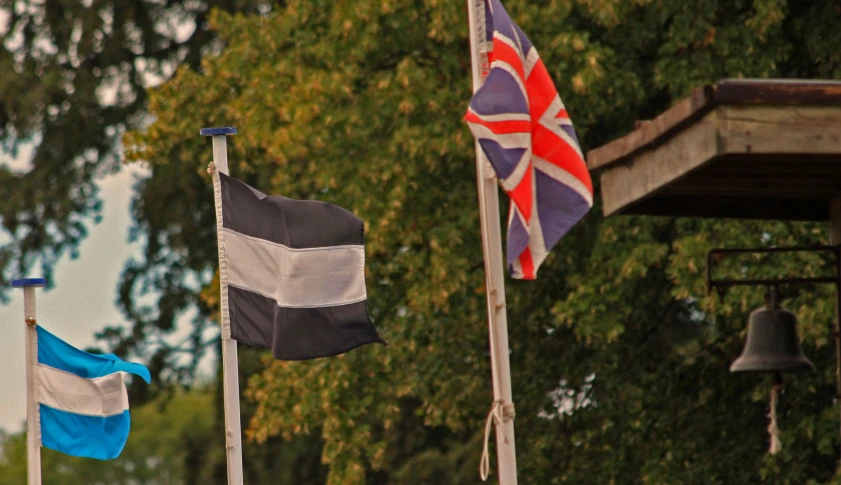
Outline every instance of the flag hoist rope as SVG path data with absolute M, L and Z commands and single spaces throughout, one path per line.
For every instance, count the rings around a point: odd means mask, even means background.
M 494 400 L 486 422 L 482 458 L 479 469 L 482 480 L 486 479 L 490 468 L 488 446 L 491 423 L 495 424 L 499 480 L 500 485 L 517 485 L 515 444 L 513 419 L 515 415 L 511 386 L 506 309 L 497 180 L 477 141 L 475 145 L 480 216 L 485 267 L 491 364 Z M 487 48 L 481 43 L 484 38 L 484 0 L 467 0 L 469 18 L 473 92 L 477 92 L 483 81 L 482 57 L 479 50 Z

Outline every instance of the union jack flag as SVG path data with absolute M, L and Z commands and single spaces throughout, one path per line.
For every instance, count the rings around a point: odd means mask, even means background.
M 471 100 L 465 120 L 494 169 L 502 187 L 511 199 L 509 215 L 507 246 L 507 263 L 512 276 L 519 279 L 535 279 L 538 268 L 554 245 L 589 211 L 593 203 L 593 186 L 571 120 L 539 55 L 525 34 L 511 19 L 499 0 L 484 0 L 484 8 L 477 8 L 480 42 L 479 49 L 486 78 Z

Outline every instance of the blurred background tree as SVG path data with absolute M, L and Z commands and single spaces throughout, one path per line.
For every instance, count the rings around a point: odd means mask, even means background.
M 42 448 L 42 479 L 44 484 L 81 485 L 155 485 L 227 484 L 226 458 L 224 446 L 213 446 L 225 434 L 221 419 L 221 398 L 210 388 L 200 385 L 191 390 L 174 390 L 143 405 L 131 406 L 132 428 L 129 440 L 118 459 L 105 461 L 72 457 L 48 449 Z M 300 437 L 280 445 L 280 440 L 259 446 L 247 442 L 244 447 L 245 459 L 248 463 L 246 479 L 248 484 L 265 484 L 292 485 L 304 483 L 324 483 L 326 468 L 318 462 L 320 444 L 317 437 Z M 26 483 L 26 442 L 24 433 L 10 435 L 0 432 L 0 485 L 18 485 Z
M 471 93 L 465 4 L 432 0 L 374 1 L 296 0 L 246 15 L 214 11 L 209 28 L 219 35 L 219 49 L 208 49 L 197 67 L 181 66 L 172 78 L 147 94 L 151 124 L 124 136 L 127 160 L 148 162 L 152 173 L 137 185 L 133 211 L 135 234 L 146 238 L 145 260 L 127 265 L 118 294 L 132 328 L 105 330 L 104 343 L 122 352 L 136 351 L 175 329 L 175 316 L 196 308 L 188 348 L 204 347 L 218 307 L 214 213 L 206 164 L 211 158 L 209 142 L 196 135 L 200 126 L 234 125 L 241 132 L 229 142 L 230 173 L 265 192 L 335 202 L 367 221 L 367 280 L 373 318 L 390 347 L 366 347 L 336 358 L 304 362 L 262 361 L 258 352 L 244 351 L 241 376 L 253 405 L 247 411 L 251 444 L 264 461 L 246 456 L 248 472 L 288 459 L 286 443 L 309 437 L 299 459 L 321 461 L 326 467 L 296 483 L 367 484 L 475 483 L 482 429 L 491 394 L 472 138 L 461 120 Z M 832 287 L 801 288 L 787 292 L 783 304 L 799 315 L 804 349 L 820 371 L 788 381 L 779 407 L 783 452 L 767 456 L 767 381 L 757 376 L 730 375 L 726 368 L 741 350 L 747 313 L 762 302 L 761 290 L 733 290 L 723 303 L 703 295 L 705 252 L 715 246 L 760 246 L 826 243 L 826 228 L 818 224 L 600 216 L 598 200 L 594 211 L 563 240 L 544 265 L 536 282 L 507 281 L 520 481 L 527 484 L 584 483 L 646 484 L 837 483 L 839 437 L 832 345 Z M 506 7 L 538 48 L 574 120 L 585 151 L 631 130 L 635 119 L 649 119 L 698 86 L 728 77 L 840 78 L 841 7 L 832 2 L 766 0 L 688 3 L 680 0 L 508 0 Z M 773 262 L 755 258 L 742 262 L 756 274 L 817 274 L 823 261 L 805 255 Z M 171 382 L 189 382 L 191 371 L 173 372 L 173 351 L 162 346 L 151 355 L 152 368 Z M 217 449 L 223 449 L 217 402 Z
M 131 438 L 118 459 L 105 461 L 71 457 L 51 450 L 42 449 L 43 483 L 59 483 L 68 485 L 119 484 L 135 483 L 141 485 L 164 484 L 199 483 L 210 478 L 209 469 L 200 466 L 209 451 L 205 445 L 213 429 L 213 393 L 196 389 L 189 393 L 179 392 L 165 399 L 160 399 L 132 408 L 132 427 Z M 26 483 L 26 445 L 24 434 L 13 436 L 4 436 L 2 442 L 2 459 L 0 463 L 0 483 L 6 485 Z M 187 481 L 188 477 L 195 477 L 195 481 Z
M 178 66 L 197 70 L 202 55 L 220 50 L 221 45 L 208 23 L 209 10 L 252 13 L 269 11 L 271 1 L 227 0 L 170 1 L 142 0 L 128 3 L 111 0 L 60 1 L 0 0 L 0 152 L 28 163 L 0 165 L 0 301 L 4 301 L 9 281 L 36 268 L 52 285 L 52 268 L 62 256 L 76 257 L 78 246 L 102 213 L 96 180 L 121 168 L 120 139 L 126 130 L 141 128 L 149 123 L 146 89 L 168 79 Z

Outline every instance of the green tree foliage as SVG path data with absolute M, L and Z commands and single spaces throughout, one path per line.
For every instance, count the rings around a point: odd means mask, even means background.
M 173 391 L 143 405 L 131 406 L 132 428 L 125 448 L 118 459 L 105 461 L 72 457 L 42 447 L 43 484 L 82 485 L 178 485 L 202 484 L 227 485 L 227 476 L 221 390 L 197 389 L 189 391 Z M 327 470 L 319 462 L 320 440 L 316 437 L 303 436 L 287 441 L 276 438 L 265 444 L 244 443 L 244 458 L 249 465 L 246 471 L 246 483 L 257 485 L 293 485 L 324 482 Z M 25 483 L 27 470 L 25 434 L 7 435 L 0 430 L 0 485 L 19 485 Z M 253 411 L 247 405 L 243 407 L 244 415 L 250 416 Z M 248 369 L 249 356 L 245 351 L 244 368 Z
M 102 208 L 95 184 L 97 177 L 119 169 L 117 148 L 123 131 L 144 126 L 147 97 L 144 88 L 169 77 L 178 65 L 197 67 L 202 53 L 216 47 L 214 34 L 206 28 L 209 9 L 255 12 L 270 8 L 268 2 L 236 0 L 165 1 L 143 0 L 129 3 L 110 0 L 60 1 L 0 0 L 0 154 L 18 156 L 20 147 L 32 151 L 31 166 L 15 167 L 0 164 L 0 221 L 0 284 L 37 267 L 50 280 L 52 265 L 67 252 L 74 257 L 91 219 L 98 220 Z
M 211 22 L 227 45 L 220 54 L 205 56 L 200 73 L 185 68 L 149 96 L 154 124 L 125 138 L 129 159 L 149 161 L 153 175 L 140 184 L 134 211 L 139 230 L 149 234 L 146 260 L 127 268 L 122 301 L 139 314 L 150 310 L 134 305 L 132 296 L 146 286 L 163 289 L 166 308 L 194 302 L 198 280 L 203 287 L 202 312 L 218 307 L 211 188 L 204 168 L 211 156 L 208 142 L 197 136 L 199 126 L 238 125 L 229 150 L 231 173 L 265 192 L 330 201 L 350 209 L 367 222 L 367 278 L 372 315 L 390 346 L 359 349 L 339 357 L 308 362 L 266 362 L 266 370 L 249 380 L 248 394 L 258 405 L 247 435 L 258 442 L 275 436 L 320 435 L 331 484 L 392 483 L 474 483 L 481 431 L 491 399 L 490 376 L 472 139 L 461 120 L 470 95 L 466 11 L 462 3 L 424 0 L 297 1 L 269 14 L 254 16 L 215 14 Z M 825 228 L 811 224 L 601 216 L 598 207 L 563 240 L 541 269 L 538 282 L 509 281 L 507 291 L 520 477 L 523 483 L 643 483 L 648 484 L 833 483 L 839 456 L 838 412 L 834 405 L 831 288 L 788 288 L 784 304 L 799 313 L 804 346 L 820 372 L 788 381 L 780 406 L 783 452 L 767 456 L 766 415 L 768 382 L 757 376 L 729 375 L 727 365 L 740 352 L 747 312 L 763 302 L 760 290 L 734 289 L 722 303 L 703 294 L 705 251 L 717 246 L 814 244 L 826 241 Z M 653 116 L 698 85 L 729 77 L 837 78 L 840 73 L 838 7 L 829 2 L 767 0 L 715 2 L 672 0 L 563 0 L 536 2 L 509 0 L 505 6 L 539 49 L 577 126 L 585 150 L 629 131 L 634 120 Z M 761 257 L 740 262 L 755 274 L 815 274 L 823 270 L 815 256 L 795 256 L 776 263 Z M 146 336 L 155 328 L 138 320 L 132 335 Z M 736 263 L 725 262 L 721 271 L 739 275 Z
M 132 409 L 132 430 L 125 448 L 118 459 L 105 461 L 72 457 L 47 449 L 42 449 L 42 478 L 44 484 L 83 485 L 99 484 L 106 485 L 130 484 L 147 485 L 172 485 L 188 483 L 206 483 L 211 469 L 201 466 L 207 455 L 207 443 L 214 423 L 213 394 L 204 390 L 188 393 L 178 393 L 168 398 L 162 398 Z M 26 447 L 25 434 L 13 435 L 2 438 L 2 454 L 0 458 L 0 484 L 17 485 L 26 483 Z

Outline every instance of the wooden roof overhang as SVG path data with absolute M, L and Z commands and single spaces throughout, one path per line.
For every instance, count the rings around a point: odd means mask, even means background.
M 841 194 L 841 81 L 765 80 L 726 80 L 699 88 L 688 97 L 650 121 L 638 122 L 634 132 L 586 153 L 589 170 L 599 172 L 604 214 L 636 214 L 703 217 L 802 220 L 828 220 L 830 202 Z

